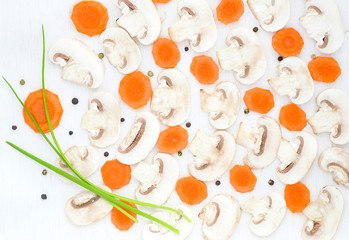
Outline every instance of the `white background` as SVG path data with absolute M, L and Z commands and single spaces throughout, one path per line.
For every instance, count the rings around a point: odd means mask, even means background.
M 3 141 L 9 140 L 52 163 L 57 157 L 40 135 L 33 132 L 23 121 L 22 109 L 4 82 L 0 82 L 0 187 L 0 240 L 27 239 L 141 239 L 141 230 L 148 220 L 139 218 L 140 223 L 134 226 L 127 232 L 120 232 L 110 223 L 110 215 L 95 223 L 84 227 L 77 227 L 70 223 L 64 212 L 64 205 L 67 199 L 82 190 L 77 186 L 64 183 L 51 172 L 44 176 L 40 173 L 43 168 L 36 163 L 10 148 Z M 5 76 L 13 85 L 20 97 L 24 100 L 30 92 L 41 88 L 41 24 L 45 25 L 48 48 L 55 40 L 64 37 L 70 37 L 82 40 L 98 53 L 103 51 L 97 36 L 91 38 L 77 32 L 70 19 L 72 6 L 79 1 L 59 0 L 0 0 L 0 74 Z M 60 79 L 61 68 L 53 65 L 46 58 L 46 78 L 47 88 L 59 95 L 64 111 L 60 125 L 55 132 L 63 149 L 76 145 L 88 144 L 87 132 L 80 128 L 80 118 L 87 108 L 87 99 L 93 90 Z M 283 193 L 284 185 L 279 182 L 274 173 L 280 160 L 276 161 L 264 170 L 254 170 L 258 180 L 253 193 L 243 194 L 238 193 L 230 186 L 227 172 L 220 179 L 222 184 L 218 187 L 213 182 L 207 183 L 209 196 L 202 204 L 192 207 L 195 217 L 195 226 L 193 232 L 188 239 L 201 239 L 201 222 L 196 216 L 207 201 L 217 193 L 227 192 L 237 198 L 242 205 L 251 195 L 261 196 L 271 189 Z M 185 52 L 184 48 L 189 43 L 183 42 L 178 44 L 181 54 L 181 60 L 177 67 L 187 75 L 191 86 L 192 100 L 192 109 L 189 119 L 193 126 L 188 130 L 191 138 L 199 127 L 211 134 L 215 131 L 208 123 L 207 114 L 200 111 L 199 98 L 199 89 L 203 88 L 212 90 L 214 86 L 200 86 L 189 72 L 189 68 L 192 57 L 198 55 L 191 51 Z M 246 90 L 256 86 L 269 88 L 266 79 L 277 75 L 277 54 L 273 50 L 271 44 L 272 33 L 267 33 L 260 29 L 257 33 L 263 44 L 268 61 L 267 73 L 256 83 L 250 86 L 238 85 L 243 95 Z M 297 29 L 304 38 L 305 45 L 299 57 L 308 62 L 312 53 L 319 54 L 314 47 L 314 42 L 308 38 L 297 19 L 304 14 L 304 0 L 290 0 L 292 13 L 288 26 Z M 269 239 L 300 239 L 301 228 L 306 219 L 302 214 L 293 214 L 288 210 L 286 216 L 280 227 Z M 336 87 L 344 89 L 349 93 L 348 77 L 349 43 L 347 37 L 344 44 L 334 56 L 342 68 L 342 74 L 334 84 L 324 84 L 315 82 L 315 95 L 325 88 Z M 219 36 L 216 46 L 206 54 L 212 56 L 217 63 L 215 51 L 225 47 L 225 36 L 230 29 L 240 25 L 251 29 L 258 25 L 245 2 L 245 12 L 239 22 L 227 25 L 217 23 Z M 315 200 L 321 188 L 329 184 L 335 184 L 329 174 L 321 171 L 316 161 L 303 181 L 311 191 L 311 200 Z M 160 15 L 165 19 L 162 28 L 161 37 L 168 37 L 167 27 L 178 20 L 176 9 L 177 0 L 173 0 L 166 5 L 157 5 Z M 106 70 L 105 80 L 100 89 L 107 90 L 117 95 L 118 85 L 122 75 L 104 59 Z M 151 52 L 151 46 L 141 47 L 143 59 L 140 70 L 145 73 L 151 69 L 155 75 L 151 79 L 154 89 L 157 85 L 155 76 L 162 70 L 154 64 Z M 347 207 L 349 203 L 349 190 L 340 186 L 344 196 L 346 206 L 335 239 L 348 239 L 349 212 Z M 248 229 L 250 214 L 243 213 L 241 219 L 234 232 L 232 239 L 258 239 Z M 120 140 L 124 137 L 129 129 L 137 111 L 133 110 L 121 103 L 122 116 L 127 120 L 122 125 Z M 252 113 L 243 115 L 244 104 L 242 103 L 239 117 L 234 125 L 229 131 L 235 136 L 240 120 L 255 125 L 260 114 Z M 109 14 L 108 26 L 113 26 L 120 13 L 111 0 L 103 0 L 102 3 L 108 8 Z M 349 0 L 336 0 L 341 10 L 345 29 L 349 28 Z M 186 164 L 192 160 L 191 154 L 185 150 L 182 157 L 175 156 L 181 166 L 181 177 L 188 175 Z M 281 106 L 289 103 L 288 97 L 279 97 L 274 94 L 276 105 L 268 115 L 277 118 Z M 101 165 L 106 161 L 114 158 L 117 144 L 107 149 L 100 149 Z M 137 183 L 133 178 L 129 185 L 115 192 L 133 198 Z M 319 153 L 331 146 L 327 133 L 318 135 Z M 306 111 L 308 117 L 315 113 L 316 105 L 313 99 L 300 107 Z M 245 149 L 238 146 L 234 164 L 241 164 Z M 226 80 L 235 81 L 231 72 L 220 71 L 220 81 Z M 174 206 L 181 202 L 174 191 L 167 205 Z M 102 182 L 99 169 L 90 179 L 97 184 Z M 282 127 L 283 136 L 289 140 L 294 134 Z M 218 4 L 219 0 L 208 0 L 214 10 Z M 70 100 L 76 96 L 80 101 L 78 105 L 72 105 Z M 269 186 L 267 182 L 270 178 L 275 180 L 275 186 Z M 26 80 L 25 86 L 20 86 L 18 81 L 22 78 Z M 48 199 L 44 201 L 40 198 L 42 193 L 47 194 Z M 10 128 L 13 124 L 19 126 L 15 132 Z M 109 157 L 103 157 L 104 151 L 109 151 Z M 75 131 L 72 136 L 67 135 L 70 130 Z M 349 146 L 345 144 L 344 149 L 349 150 Z M 305 130 L 312 131 L 308 125 Z M 148 110 L 149 105 L 141 109 Z

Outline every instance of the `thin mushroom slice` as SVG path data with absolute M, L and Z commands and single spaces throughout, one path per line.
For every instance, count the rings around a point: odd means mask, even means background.
M 238 134 L 236 138 L 236 143 L 248 149 L 249 150 L 248 154 L 244 158 L 244 163 L 248 165 L 251 169 L 261 169 L 266 167 L 272 163 L 276 158 L 279 147 L 281 140 L 281 130 L 279 124 L 273 119 L 267 116 L 259 118 L 258 123 L 258 127 L 252 127 L 242 122 L 240 124 Z
M 300 59 L 296 57 L 289 57 L 281 61 L 279 65 L 279 77 L 270 79 L 268 81 L 269 84 L 278 95 L 282 96 L 287 95 L 292 102 L 296 104 L 302 104 L 308 102 L 312 98 L 314 91 L 314 87 L 313 80 L 309 72 L 307 65 Z
M 230 82 L 226 81 L 220 83 L 216 85 L 215 92 L 211 94 L 202 89 L 200 91 L 201 105 L 201 109 L 209 113 L 209 121 L 211 125 L 217 129 L 226 129 L 230 127 L 235 121 L 238 115 L 240 109 L 241 101 L 241 97 L 240 92 L 236 85 Z
M 202 232 L 204 239 L 209 240 L 226 240 L 230 238 L 236 226 L 240 219 L 241 213 L 240 206 L 237 200 L 233 197 L 227 194 L 218 194 L 210 200 L 210 202 L 203 208 L 199 214 L 199 218 L 203 220 L 202 227 Z
M 302 239 L 307 240 L 329 240 L 333 238 L 337 230 L 338 226 L 343 210 L 344 204 L 344 200 L 342 194 L 339 189 L 333 186 L 325 186 L 320 192 L 317 200 L 311 203 L 303 210 L 303 214 L 307 217 L 307 220 L 303 227 L 302 234 Z
M 78 40 L 73 39 L 63 38 L 64 39 L 57 40 L 51 47 L 49 51 L 49 58 L 52 63 L 58 65 L 62 66 L 62 71 L 61 78 L 65 80 L 75 82 L 79 84 L 83 84 L 91 88 L 98 88 L 102 83 L 104 79 L 104 66 L 103 62 L 99 59 L 96 53 L 82 42 Z
M 226 40 L 227 48 L 219 50 L 216 52 L 221 68 L 224 70 L 234 71 L 235 79 L 239 82 L 243 84 L 251 84 L 255 82 L 261 78 L 264 74 L 266 70 L 266 60 L 262 46 L 256 34 L 251 30 L 243 27 L 239 27 L 231 30 L 228 34 Z
M 81 127 L 89 131 L 89 139 L 91 143 L 95 146 L 100 148 L 104 148 L 113 144 L 117 141 L 119 137 L 120 127 L 120 108 L 119 104 L 117 100 L 113 95 L 108 92 L 99 91 L 95 93 L 89 98 L 88 107 L 88 111 L 82 116 L 81 123 Z
M 314 133 L 317 134 L 326 132 L 330 132 L 330 140 L 335 144 L 345 144 L 349 142 L 349 97 L 343 90 L 332 88 L 325 90 L 318 95 L 316 99 L 316 102 L 319 107 L 317 111 L 313 116 L 308 119 L 308 122 L 312 128 Z

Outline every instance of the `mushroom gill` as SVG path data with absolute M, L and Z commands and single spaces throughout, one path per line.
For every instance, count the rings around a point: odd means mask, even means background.
M 95 195 L 88 200 L 81 203 L 77 204 L 74 199 L 71 201 L 71 205 L 72 207 L 77 209 L 85 207 L 95 202 L 100 199 L 100 196 L 95 194 Z
M 218 203 L 214 202 L 210 203 L 214 206 L 216 211 L 215 210 L 215 215 L 212 221 L 208 222 L 208 223 L 205 224 L 210 227 L 214 225 L 217 221 L 219 216 L 220 216 L 220 208 Z
M 268 131 L 267 127 L 263 125 L 263 126 L 260 127 L 264 130 L 263 131 L 260 145 L 259 151 L 256 153 L 255 154 L 256 156 L 260 156 L 264 153 L 267 137 Z
M 121 145 L 119 146 L 118 151 L 121 153 L 127 153 L 131 151 L 138 143 L 142 137 L 145 131 L 146 123 L 145 119 L 144 118 L 139 118 L 135 124 L 135 127 L 137 127 L 136 125 L 137 123 L 141 123 L 138 130 L 136 135 L 130 144 L 124 149 L 122 149 Z M 131 131 L 132 133 L 132 130 Z
M 319 229 L 321 225 L 320 224 L 320 223 L 313 221 L 312 222 L 313 224 L 311 229 L 310 230 L 307 228 L 305 229 L 305 233 L 310 236 L 314 235 Z

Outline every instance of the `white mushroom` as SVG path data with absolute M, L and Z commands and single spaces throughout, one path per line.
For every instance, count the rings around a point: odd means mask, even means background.
M 121 8 L 122 16 L 117 19 L 116 23 L 123 28 L 129 33 L 131 37 L 137 37 L 137 38 L 141 44 L 146 45 L 152 44 L 158 37 L 160 33 L 161 27 L 161 21 L 157 10 L 154 4 L 151 0 L 116 0 L 116 5 L 120 10 Z
M 244 158 L 244 163 L 248 165 L 251 168 L 260 169 L 265 167 L 271 164 L 276 158 L 279 147 L 281 140 L 281 130 L 279 124 L 273 119 L 267 116 L 259 118 L 258 123 L 258 127 L 252 127 L 242 122 L 240 124 L 238 134 L 236 138 L 236 143 L 248 149 L 249 150 L 248 154 Z
M 231 134 L 225 131 L 216 131 L 213 137 L 208 136 L 206 133 L 201 130 L 197 130 L 196 134 L 188 146 L 189 151 L 194 155 L 194 161 L 188 164 L 188 169 L 190 174 L 194 177 L 202 181 L 211 181 L 217 179 L 224 174 L 233 160 L 235 155 L 235 143 L 234 139 Z
M 236 80 L 243 84 L 251 84 L 255 82 L 263 76 L 266 70 L 266 60 L 262 46 L 256 34 L 251 30 L 243 27 L 239 27 L 231 30 L 228 34 L 226 40 L 227 48 L 220 50 L 216 52 L 220 65 L 223 70 L 230 70 L 234 71 L 234 75 Z
M 316 47 L 321 53 L 330 54 L 336 52 L 340 48 L 344 41 L 345 34 L 343 25 L 340 13 L 338 8 L 334 0 L 306 0 L 305 3 L 306 15 L 300 18 L 300 23 L 305 29 L 309 37 L 316 41 Z
M 296 104 L 302 104 L 310 100 L 313 95 L 314 91 L 314 87 L 313 80 L 309 72 L 307 65 L 300 59 L 296 57 L 289 57 L 281 61 L 279 65 L 279 77 L 270 79 L 268 81 L 270 85 L 277 94 L 281 96 L 287 95 L 292 102 Z
M 124 164 L 131 165 L 139 162 L 145 159 L 146 157 L 154 147 L 157 141 L 159 135 L 160 129 L 160 125 L 158 120 L 152 113 L 144 111 L 137 114 L 132 127 L 126 136 L 119 145 L 117 151 L 116 156 L 119 161 Z
M 116 68 L 123 74 L 127 74 L 137 70 L 141 63 L 141 53 L 138 46 L 135 42 L 129 35 L 127 31 L 122 28 L 118 27 L 107 28 L 100 36 L 100 44 L 104 47 L 106 55 L 111 65 Z
M 260 198 L 253 197 L 248 200 L 242 207 L 243 211 L 249 212 L 252 216 L 249 226 L 250 230 L 256 235 L 260 237 L 264 237 L 268 236 L 274 232 L 280 225 L 286 213 L 286 203 L 282 195 L 276 192 L 268 192 L 264 197 Z
M 156 114 L 162 123 L 169 126 L 173 126 L 182 124 L 188 117 L 190 110 L 190 90 L 188 81 L 184 74 L 177 70 L 173 69 L 166 69 L 160 73 L 158 77 L 158 81 L 159 85 L 153 92 L 152 98 L 150 106 L 152 112 Z
M 108 214 L 112 209 L 112 205 L 99 196 L 92 192 L 88 191 L 84 191 L 72 197 L 66 202 L 65 207 L 65 212 L 69 220 L 73 223 L 77 225 L 87 225 L 96 221 L 102 218 Z M 98 186 L 106 191 L 111 192 L 109 188 L 105 186 Z
M 225 240 L 229 239 L 233 232 L 236 226 L 240 219 L 241 213 L 240 205 L 237 200 L 233 197 L 227 194 L 218 194 L 210 200 L 210 202 L 203 208 L 199 214 L 199 218 L 203 220 L 202 227 L 202 233 L 205 240 Z
M 318 163 L 321 169 L 325 170 L 324 171 L 332 173 L 333 180 L 338 184 L 342 184 L 346 187 L 349 188 L 349 152 L 348 152 L 341 148 L 335 147 L 333 147 L 326 150 L 321 154 L 319 158 Z
M 89 131 L 89 137 L 90 141 L 94 146 L 102 148 L 109 146 L 113 144 L 117 141 L 119 137 L 120 125 L 120 108 L 119 104 L 117 100 L 113 95 L 108 92 L 99 91 L 93 94 L 89 99 L 88 107 L 88 111 L 82 116 L 81 123 L 81 127 Z
M 220 83 L 216 85 L 215 92 L 211 94 L 202 89 L 200 91 L 201 105 L 201 109 L 209 113 L 209 121 L 214 128 L 218 129 L 225 129 L 230 127 L 235 121 L 238 115 L 240 109 L 241 99 L 240 92 L 236 85 L 230 82 L 226 81 Z
M 330 132 L 330 138 L 333 143 L 338 144 L 345 144 L 349 142 L 349 97 L 343 90 L 332 88 L 325 90 L 318 95 L 316 99 L 316 102 L 319 107 L 318 111 L 308 120 L 308 122 L 312 128 L 315 134 L 326 132 Z
M 335 234 L 337 230 L 340 219 L 343 211 L 344 201 L 342 194 L 339 189 L 333 186 L 326 186 L 320 192 L 317 200 L 309 204 L 303 211 L 303 212 L 307 218 L 307 220 L 303 227 L 302 234 L 302 239 L 307 240 L 328 240 L 332 239 Z
M 307 173 L 310 169 L 316 157 L 317 151 L 317 142 L 315 137 L 311 134 L 307 132 L 303 131 L 297 133 L 294 140 L 290 142 L 282 138 L 277 157 L 282 161 L 277 170 L 277 175 L 280 181 L 286 184 L 294 184 L 302 180 Z
M 49 51 L 49 58 L 52 63 L 62 66 L 62 72 L 61 77 L 62 79 L 78 83 L 79 84 L 84 84 L 91 88 L 98 88 L 102 83 L 104 79 L 104 66 L 102 61 L 98 57 L 96 53 L 82 42 L 78 40 L 65 38 L 56 41 L 51 47 Z
M 171 39 L 175 42 L 180 42 L 185 40 L 189 40 L 192 49 L 197 52 L 203 52 L 207 51 L 213 47 L 217 39 L 217 30 L 215 22 L 213 16 L 212 11 L 209 5 L 206 0 L 179 0 L 177 6 L 177 10 L 179 17 L 180 15 L 181 20 L 176 23 L 168 28 L 168 32 Z

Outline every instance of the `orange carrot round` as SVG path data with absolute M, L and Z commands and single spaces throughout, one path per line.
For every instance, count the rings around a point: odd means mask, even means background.
M 108 187 L 112 189 L 119 189 L 129 184 L 131 177 L 131 169 L 129 165 L 126 165 L 121 163 L 117 160 L 111 160 L 105 162 L 101 169 L 101 172 L 104 184 Z
M 341 74 L 341 69 L 338 63 L 334 58 L 330 57 L 316 57 L 308 63 L 308 68 L 313 79 L 320 82 L 331 83 L 335 81 Z
M 272 45 L 275 51 L 279 54 L 284 57 L 296 56 L 300 53 L 303 47 L 304 43 L 302 38 L 300 34 L 293 28 L 287 28 L 279 30 L 273 37 L 272 40 Z
M 106 28 L 107 23 L 109 18 L 108 16 L 108 12 L 106 8 L 102 3 L 95 1 L 81 1 L 74 6 L 72 13 L 71 18 L 78 32 L 85 34 L 91 37 L 102 33 Z
M 226 25 L 233 22 L 237 22 L 240 18 L 244 12 L 244 4 L 242 0 L 222 0 L 216 9 L 217 17 L 218 21 L 219 21 Z
M 198 204 L 202 202 L 207 196 L 207 187 L 205 183 L 194 178 L 194 177 L 188 176 L 190 177 L 185 177 L 178 180 L 177 183 L 176 187 L 176 191 L 181 200 L 186 203 L 192 205 Z
M 202 84 L 213 84 L 218 80 L 219 74 L 219 69 L 217 65 L 212 58 L 208 56 L 202 55 L 203 56 L 198 56 L 193 58 L 190 68 L 191 73 L 192 73 L 197 80 Z
M 265 114 L 269 112 L 274 106 L 274 101 L 272 93 L 269 90 L 256 87 L 256 88 L 251 89 L 246 91 L 244 96 L 243 99 L 246 105 L 249 110 L 263 114 Z
M 298 183 L 290 185 L 286 185 L 284 193 L 284 197 L 286 202 L 287 207 L 289 208 L 292 213 L 301 213 L 308 204 L 309 204 L 310 200 L 310 191 L 303 183 L 299 182 Z
M 156 3 L 160 3 L 165 4 L 169 2 L 171 0 L 152 0 L 152 2 Z
M 168 128 L 160 133 L 157 143 L 157 146 L 160 151 L 160 152 L 164 153 L 171 154 L 175 153 L 183 149 L 185 149 L 188 143 L 188 131 L 180 126 L 174 126 Z
M 295 104 L 291 104 L 284 106 L 280 109 L 279 120 L 280 124 L 290 131 L 300 131 L 305 127 L 307 123 L 306 116 L 305 112 Z
M 45 110 L 43 99 L 42 90 L 40 89 L 29 94 L 27 98 L 24 103 L 27 108 L 37 122 L 40 127 L 44 133 L 48 133 L 50 131 L 47 120 Z M 59 97 L 55 94 L 48 90 L 45 90 L 48 109 L 49 114 L 53 130 L 59 125 L 63 113 L 63 109 L 60 102 Z M 36 132 L 40 132 L 39 131 L 32 120 L 27 112 L 23 108 L 23 114 L 25 122 Z
M 180 53 L 176 44 L 172 40 L 165 38 L 158 38 L 154 43 L 152 51 L 152 54 L 156 64 L 160 67 L 165 68 L 172 68 L 176 67 L 176 66 L 180 60 Z
M 114 207 L 113 208 L 111 212 L 111 221 L 115 227 L 121 231 L 126 231 L 130 229 L 133 225 L 135 222 Z M 134 217 L 137 218 L 137 215 L 134 213 L 128 210 L 124 209 L 125 211 Z M 135 204 L 122 201 L 132 207 L 137 209 L 136 205 Z
M 237 192 L 244 193 L 253 191 L 257 180 L 256 176 L 254 174 L 248 166 L 244 165 L 235 165 L 230 171 L 230 182 L 231 184 Z

